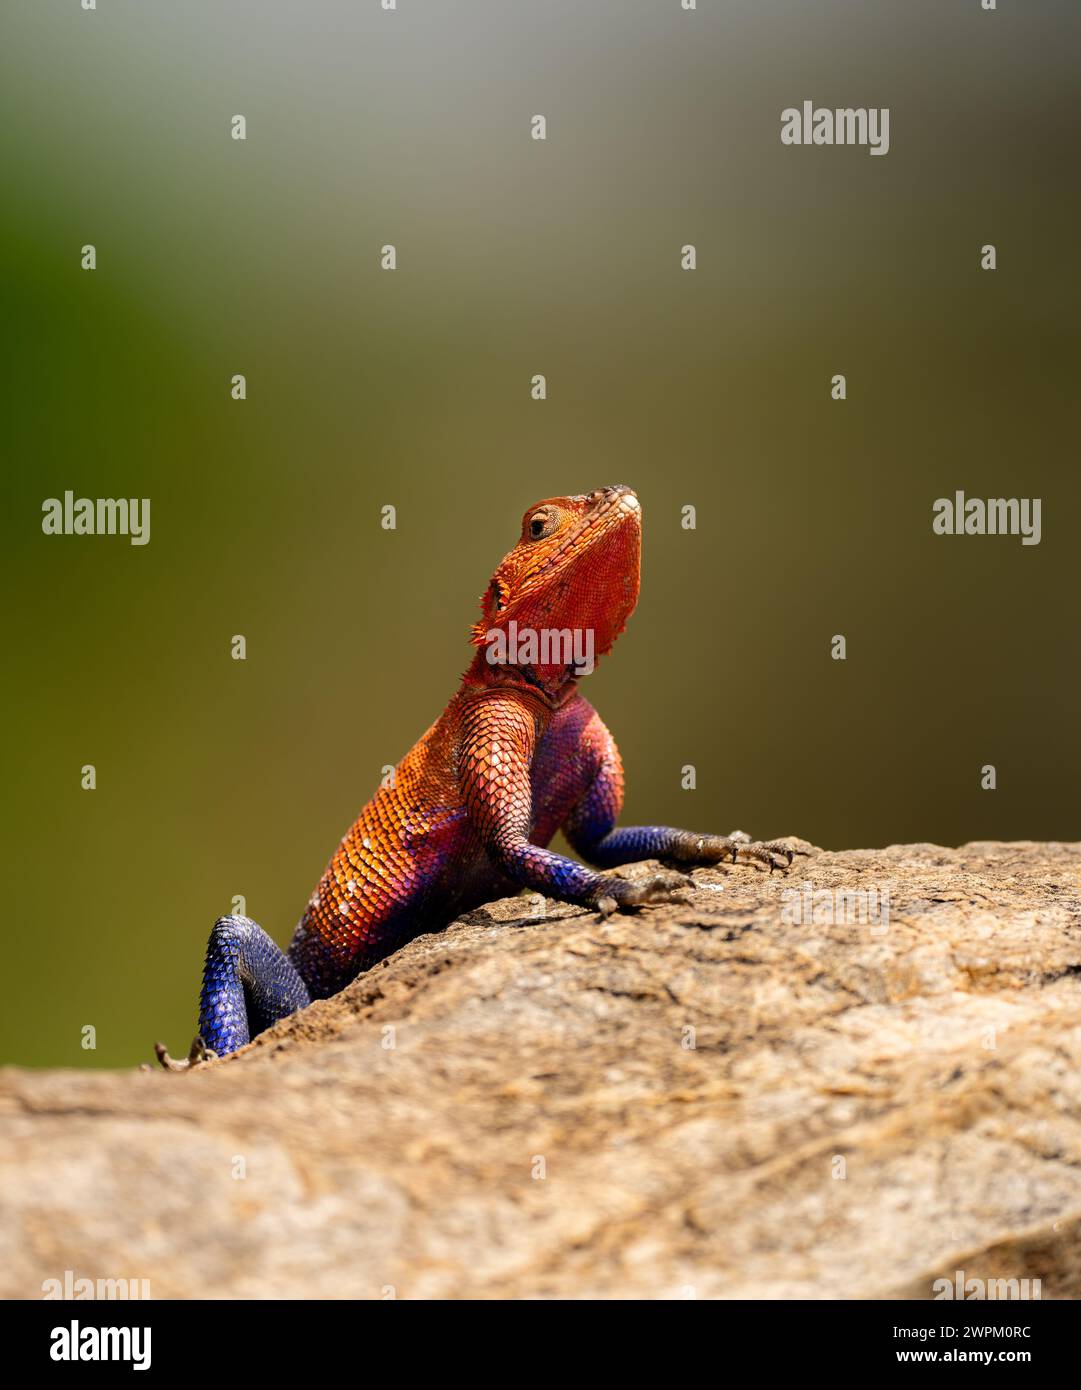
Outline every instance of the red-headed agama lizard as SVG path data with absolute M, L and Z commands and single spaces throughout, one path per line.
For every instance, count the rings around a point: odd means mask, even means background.
M 445 711 L 401 761 L 391 782 L 380 787 L 341 842 L 308 904 L 286 953 L 250 918 L 229 915 L 217 921 L 209 939 L 200 1004 L 199 1034 L 186 1061 L 174 1062 L 159 1043 L 158 1059 L 173 1070 L 237 1049 L 278 1019 L 338 990 L 415 935 L 441 927 L 462 912 L 525 887 L 606 913 L 669 899 L 690 886 L 686 875 L 668 870 L 636 881 L 604 874 L 546 849 L 559 828 L 582 858 L 601 870 L 649 858 L 692 867 L 745 857 L 770 868 L 787 867 L 799 850 L 782 842 L 756 843 L 738 831 L 725 837 L 657 826 L 616 828 L 624 787 L 622 764 L 612 735 L 578 689 L 581 662 L 571 658 L 567 640 L 576 630 L 597 657 L 608 653 L 636 606 L 639 587 L 641 508 L 634 490 L 616 485 L 584 495 L 546 499 L 525 512 L 519 541 L 498 567 L 482 600 L 482 616 L 471 631 L 477 654 Z

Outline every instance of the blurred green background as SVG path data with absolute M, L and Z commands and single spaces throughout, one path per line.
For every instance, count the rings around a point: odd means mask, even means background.
M 205 936 L 236 895 L 283 944 L 334 847 L 379 778 L 438 714 L 458 682 L 478 596 L 533 500 L 622 480 L 640 491 L 645 521 L 642 604 L 621 643 L 585 688 L 619 739 L 629 776 L 625 820 L 803 835 L 828 848 L 983 838 L 1079 838 L 1077 718 L 1078 62 L 1081 5 L 927 0 L 825 4 L 657 0 L 407 1 L 389 14 L 374 0 L 106 0 L 7 6 L 0 51 L 7 342 L 3 543 L 8 573 L 5 1001 L 0 1059 L 32 1064 L 127 1065 L 191 1038 Z M 1043 498 L 1043 543 L 932 536 L 931 502 L 954 492 Z M 803 102 L 891 108 L 891 150 L 782 147 L 779 112 Z M 42 535 L 41 503 L 64 494 L 151 497 L 151 543 Z M 1000 268 L 981 272 L 979 247 L 996 244 Z M 399 270 L 379 270 L 379 247 L 397 246 Z M 532 374 L 548 376 L 549 400 L 530 400 Z M 698 271 L 679 270 L 683 244 L 697 245 Z M 847 374 L 848 400 L 829 399 L 833 373 Z M 547 142 L 528 138 L 535 113 L 548 117 Z M 96 764 L 98 790 L 80 790 L 82 764 Z M 97 246 L 98 270 L 80 270 L 82 244 Z M 248 400 L 230 399 L 232 374 L 247 375 Z M 998 790 L 980 790 L 982 764 L 997 766 Z M 697 791 L 680 790 L 683 764 L 697 765 Z M 229 659 L 235 633 L 248 638 L 247 662 Z M 847 636 L 848 660 L 830 660 L 834 633 Z M 697 506 L 698 530 L 680 529 L 682 505 Z M 380 529 L 385 503 L 398 507 L 398 531 Z M 229 138 L 235 113 L 247 117 L 247 142 Z

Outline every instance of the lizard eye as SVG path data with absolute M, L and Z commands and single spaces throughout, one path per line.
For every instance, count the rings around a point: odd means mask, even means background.
M 552 527 L 553 516 L 547 511 L 537 511 L 529 520 L 528 532 L 531 539 L 538 540 L 549 534 Z

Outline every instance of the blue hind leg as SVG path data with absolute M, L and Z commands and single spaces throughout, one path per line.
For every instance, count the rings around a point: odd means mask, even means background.
M 235 1050 L 276 1021 L 311 1003 L 308 987 L 289 958 L 255 921 L 241 916 L 227 916 L 216 921 L 208 944 L 200 1003 L 199 1031 L 207 1047 L 220 1056 Z
M 162 1065 L 175 1071 L 204 1060 L 208 1052 L 221 1056 L 236 1050 L 276 1021 L 311 1003 L 308 987 L 290 959 L 255 921 L 242 916 L 227 916 L 216 921 L 208 942 L 200 1000 L 199 1033 L 186 1062 L 174 1062 L 159 1043 L 156 1050 Z

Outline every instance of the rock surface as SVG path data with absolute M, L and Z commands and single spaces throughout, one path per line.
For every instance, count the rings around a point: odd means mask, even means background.
M 936 1278 L 1040 1278 L 1043 1297 L 1081 1297 L 1081 844 L 977 843 L 954 850 L 921 844 L 800 858 L 786 878 L 745 867 L 699 872 L 689 901 L 609 918 L 535 898 L 506 899 L 412 943 L 339 995 L 283 1022 L 242 1052 L 189 1074 L 0 1071 L 0 1294 L 39 1299 L 46 1278 L 148 1279 L 152 1297 L 931 1297 Z M 855 920 L 844 890 L 888 892 L 888 923 Z M 817 892 L 809 922 L 804 882 Z

